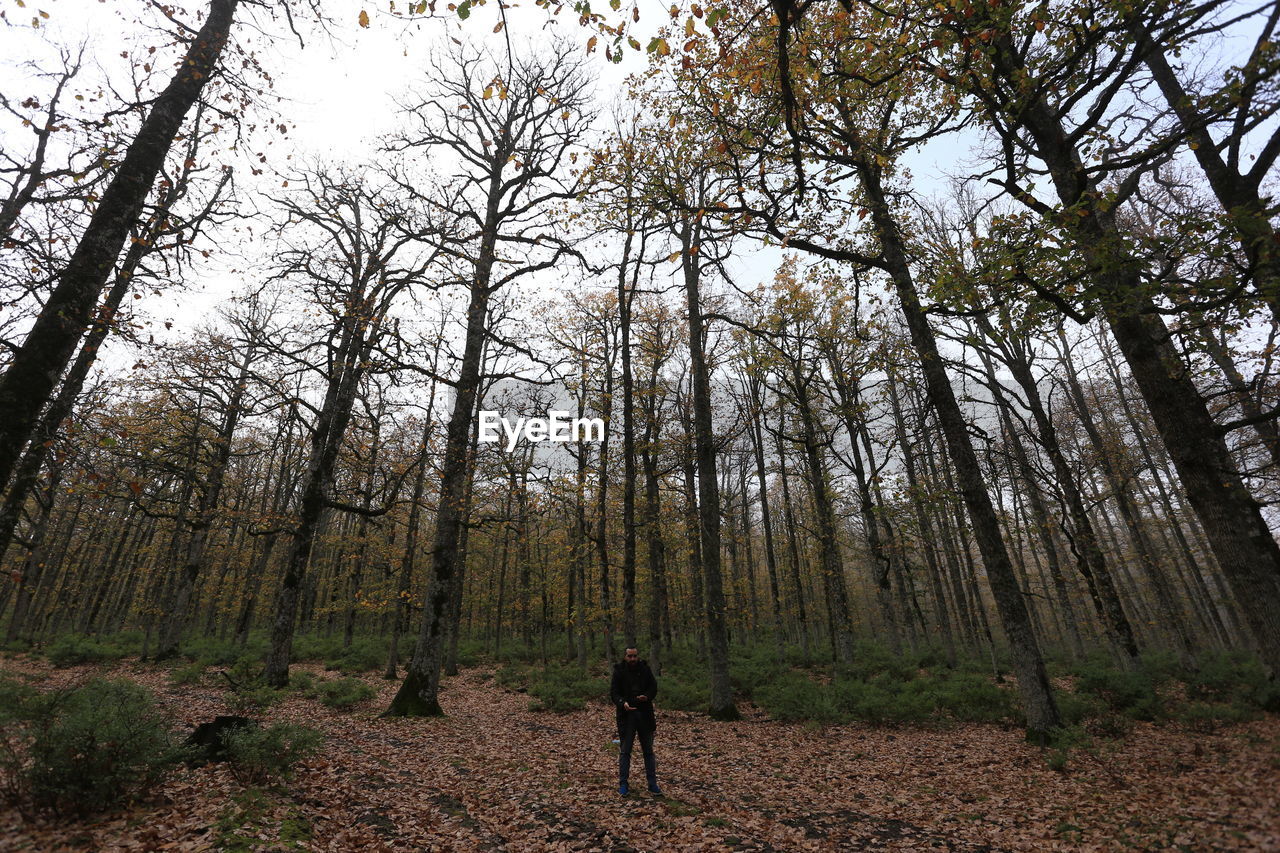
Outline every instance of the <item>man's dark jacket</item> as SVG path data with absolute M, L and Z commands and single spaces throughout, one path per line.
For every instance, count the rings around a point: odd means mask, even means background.
M 624 702 L 629 704 L 639 712 L 641 730 L 649 734 L 657 728 L 653 702 L 657 689 L 656 678 L 646 661 L 641 660 L 633 667 L 629 667 L 625 661 L 615 664 L 612 675 L 610 695 L 616 709 L 616 718 L 618 730 L 622 733 L 627 712 L 623 707 Z M 640 702 L 634 698 L 643 695 L 648 701 Z

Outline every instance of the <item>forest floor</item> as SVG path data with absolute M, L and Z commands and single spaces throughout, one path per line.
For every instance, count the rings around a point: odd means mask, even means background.
M 660 711 L 656 745 L 664 797 L 617 795 L 613 711 L 605 702 L 566 714 L 529 711 L 529 697 L 494 684 L 488 672 L 476 669 L 446 680 L 441 699 L 449 716 L 435 719 L 381 719 L 398 683 L 367 677 L 379 695 L 350 711 L 337 711 L 293 694 L 264 717 L 314 726 L 327 737 L 321 753 L 301 766 L 291 781 L 269 789 L 245 789 L 222 763 L 178 770 L 147 799 L 113 814 L 80 820 L 0 811 L 0 850 L 214 850 L 455 851 L 916 850 L 1280 850 L 1280 717 L 1273 715 L 1203 735 L 1175 725 L 1138 724 L 1126 737 L 1072 753 L 1065 771 L 1050 770 L 1043 751 L 1024 742 L 1020 730 L 964 723 L 942 727 L 807 726 L 774 722 L 750 707 L 740 723 L 718 723 L 698 714 Z M 178 722 L 191 726 L 227 712 L 226 691 L 214 685 L 172 686 L 166 669 L 135 663 L 54 670 L 38 658 L 0 660 L 0 670 L 46 675 L 42 686 L 68 685 L 95 673 L 130 678 L 151 688 Z M 644 789 L 638 747 L 632 771 L 633 788 Z

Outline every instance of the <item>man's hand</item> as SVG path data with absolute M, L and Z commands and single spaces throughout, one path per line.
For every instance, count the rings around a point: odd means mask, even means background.
M 624 701 L 623 706 L 624 710 L 630 711 L 637 710 L 628 702 Z
M 648 700 L 647 696 L 643 695 L 638 695 L 636 698 L 638 702 L 644 702 L 648 701 Z

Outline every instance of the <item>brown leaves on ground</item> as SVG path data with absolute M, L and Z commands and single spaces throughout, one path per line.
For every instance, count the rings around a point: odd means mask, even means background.
M 292 697 L 265 716 L 318 727 L 327 735 L 324 750 L 237 829 L 247 795 L 223 765 L 180 770 L 149 799 L 123 813 L 77 822 L 0 812 L 0 850 L 206 850 L 237 843 L 242 850 L 438 851 L 1009 850 L 1280 850 L 1280 721 L 1274 715 L 1209 736 L 1170 726 L 1139 725 L 1125 740 L 1074 756 L 1065 774 L 1048 769 L 1042 751 L 1022 741 L 1021 732 L 988 725 L 961 725 L 940 729 L 845 726 L 817 729 L 769 721 L 759 713 L 727 725 L 693 714 L 660 711 L 656 746 L 665 800 L 645 794 L 638 745 L 632 769 L 632 797 L 617 796 L 613 712 L 605 703 L 565 715 L 530 712 L 526 696 L 499 688 L 476 670 L 445 682 L 446 719 L 379 719 L 398 684 L 369 678 L 380 695 L 352 712 L 331 711 L 315 701 Z M 169 686 L 163 669 L 127 664 L 115 670 L 152 688 L 178 719 L 190 726 L 226 711 L 221 688 Z M 76 677 L 75 671 L 56 671 L 49 684 Z M 5 667 L 42 668 L 39 664 L 9 662 Z

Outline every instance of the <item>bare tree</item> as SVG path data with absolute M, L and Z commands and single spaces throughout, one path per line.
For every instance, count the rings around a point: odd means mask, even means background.
M 545 220 L 553 204 L 578 194 L 569 164 L 591 120 L 587 79 L 568 44 L 541 46 L 538 53 L 499 61 L 463 51 L 436 60 L 432 99 L 417 102 L 407 111 L 418 127 L 397 144 L 403 150 L 422 150 L 459 163 L 449 196 L 434 203 L 461 218 L 466 228 L 453 255 L 469 269 L 465 281 L 468 302 L 464 349 L 454 384 L 455 400 L 447 429 L 427 597 L 416 651 L 387 715 L 441 715 L 438 697 L 440 678 L 452 622 L 450 605 L 455 593 L 459 536 L 467 511 L 469 472 L 467 452 L 472 432 L 486 338 L 491 337 L 490 301 L 493 294 L 520 278 L 554 266 L 571 251 Z

